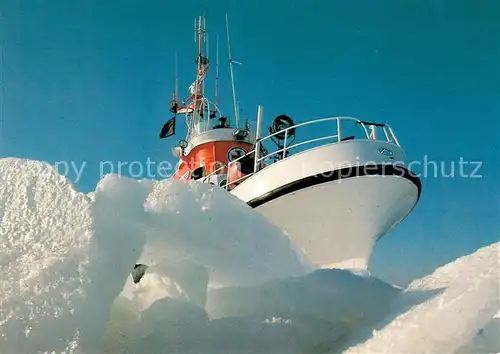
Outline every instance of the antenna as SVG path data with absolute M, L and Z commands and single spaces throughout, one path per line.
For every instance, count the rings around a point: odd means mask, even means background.
M 216 69 L 215 88 L 215 105 L 218 110 L 218 101 L 219 77 L 219 34 L 217 34 L 216 49 Z
M 175 84 L 174 91 L 172 95 L 170 111 L 176 115 L 177 114 L 178 102 L 178 54 L 176 49 L 175 54 Z
M 228 17 L 226 12 L 226 30 L 227 34 L 228 50 L 230 69 L 231 79 L 233 98 L 234 112 L 235 113 L 236 127 L 237 129 L 239 126 L 239 120 L 237 104 L 236 97 L 235 87 L 234 83 L 233 64 L 231 53 L 230 43 L 229 28 Z
M 205 51 L 206 49 L 206 54 L 208 58 L 209 55 L 209 37 L 208 32 L 205 36 L 206 47 Z
M 178 98 L 178 53 L 176 49 L 175 54 L 175 87 L 174 98 L 177 102 Z
M 201 16 L 199 16 L 199 23 L 196 29 L 197 33 L 198 50 L 198 54 L 201 55 L 203 50 L 204 36 L 204 24 L 203 17 Z
M 194 21 L 194 41 L 196 44 L 197 38 L 197 20 L 195 16 Z
M 209 53 L 209 35 L 207 32 L 205 35 L 206 51 L 206 57 L 208 58 L 210 54 Z M 210 105 L 210 103 L 207 101 L 206 107 L 202 102 L 203 111 L 205 111 L 206 110 L 209 115 Z M 205 87 L 205 76 L 202 81 L 203 87 Z M 205 19 L 204 23 L 206 21 Z M 208 120 L 207 121 L 208 123 Z

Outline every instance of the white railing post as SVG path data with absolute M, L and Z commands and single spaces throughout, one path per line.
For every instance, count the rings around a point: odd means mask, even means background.
M 259 167 L 260 148 L 261 130 L 263 112 L 263 108 L 260 104 L 258 107 L 257 117 L 256 130 L 255 142 L 254 157 L 254 173 L 258 171 Z
M 339 143 L 341 140 L 341 133 L 340 126 L 341 128 L 340 122 L 340 118 L 337 117 L 336 119 L 337 121 L 337 131 L 338 139 L 337 139 Z
M 230 183 L 232 183 L 232 181 L 230 181 L 231 173 L 230 175 L 230 170 L 232 162 L 233 161 L 228 161 L 228 164 L 226 166 L 226 181 L 225 190 L 228 190 L 229 188 Z
M 258 107 L 256 129 L 256 139 L 260 139 L 261 137 L 261 130 L 263 111 L 263 106 L 259 105 Z
M 375 125 L 371 125 L 370 128 L 371 126 L 371 134 L 372 140 L 377 140 L 376 127 Z
M 383 126 L 383 131 L 387 141 L 388 142 L 390 143 L 393 142 L 393 138 L 392 140 L 388 133 L 386 127 L 387 126 Z
M 387 125 L 388 128 L 395 142 L 398 146 L 400 146 L 399 142 L 390 125 Z
M 285 132 L 285 134 L 283 146 L 282 158 L 285 159 L 286 155 L 286 148 L 288 132 L 288 129 L 286 129 Z

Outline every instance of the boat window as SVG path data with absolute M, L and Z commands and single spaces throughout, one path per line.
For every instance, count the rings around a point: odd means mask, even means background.
M 201 166 L 192 171 L 192 173 L 191 178 L 195 180 L 199 179 L 206 176 L 205 166 Z

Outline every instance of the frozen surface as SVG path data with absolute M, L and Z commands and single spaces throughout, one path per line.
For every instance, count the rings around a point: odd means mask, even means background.
M 303 274 L 307 271 L 284 235 L 279 230 L 234 197 L 209 185 L 189 184 L 174 181 L 154 182 L 107 176 L 100 181 L 95 191 L 87 196 L 75 190 L 69 181 L 57 173 L 54 167 L 41 162 L 10 158 L 0 160 L 0 216 L 2 221 L 0 231 L 0 290 L 0 352 L 62 351 L 78 342 L 81 348 L 90 348 L 106 330 L 110 305 L 123 290 L 135 262 L 140 261 L 151 266 L 154 274 L 171 284 L 170 288 L 154 289 L 160 297 L 168 295 L 204 305 L 208 279 L 217 284 L 254 284 L 277 277 Z
M 12 159 L 0 160 L 0 215 L 1 219 L 0 234 L 0 352 L 23 353 L 35 350 L 64 350 L 76 336 L 78 327 L 81 331 L 86 331 L 85 325 L 77 319 L 85 305 L 85 293 L 91 287 L 90 250 L 93 234 L 91 208 L 90 201 L 83 195 L 75 191 L 69 183 L 49 166 L 37 162 Z
M 366 273 L 355 273 L 345 270 L 313 270 L 304 264 L 283 233 L 233 196 L 208 185 L 170 181 L 157 182 L 108 176 L 101 180 L 92 194 L 81 194 L 51 166 L 40 162 L 15 159 L 1 159 L 0 167 L 0 353 L 136 353 L 195 352 L 213 353 L 370 352 L 498 352 L 498 318 L 492 318 L 498 311 L 498 244 L 491 245 L 436 270 L 434 274 L 415 281 L 405 290 L 394 287 Z M 139 284 L 132 283 L 130 272 L 137 261 L 149 265 L 148 270 Z
M 457 353 L 500 353 L 500 317 L 497 316 L 488 322 L 488 324 L 482 329 L 480 329 L 472 341 L 468 343 L 458 350 Z
M 404 290 L 393 304 L 392 313 L 375 328 L 372 338 L 352 348 L 347 352 L 368 353 L 366 352 L 389 353 L 421 352 L 448 353 L 456 352 L 472 341 L 478 332 L 489 324 L 498 331 L 498 326 L 491 320 L 499 310 L 499 243 L 495 243 L 436 270 L 432 275 L 414 281 Z M 495 351 L 500 350 L 497 341 Z M 419 300 L 419 293 L 423 294 Z M 494 330 L 488 327 L 487 331 Z
M 193 182 L 188 184 L 180 181 L 164 181 L 154 185 L 145 203 L 145 209 L 148 215 L 148 242 L 142 259 L 145 263 L 150 259 L 167 261 L 170 265 L 179 260 L 185 263 L 189 260 L 195 265 L 200 263 L 209 271 L 211 282 L 215 285 L 224 285 L 233 284 L 250 285 L 278 277 L 303 274 L 307 271 L 284 233 L 240 200 L 212 185 Z

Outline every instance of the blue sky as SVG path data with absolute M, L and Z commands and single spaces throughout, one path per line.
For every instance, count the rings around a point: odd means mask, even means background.
M 448 171 L 455 163 L 456 177 L 424 176 L 421 202 L 406 221 L 380 241 L 373 257 L 373 271 L 395 281 L 402 282 L 430 271 L 435 267 L 497 240 L 500 234 L 498 183 L 499 179 L 500 15 L 500 3 L 495 0 L 471 1 L 459 0 L 309 1 L 216 1 L 177 2 L 154 0 L 94 1 L 3 0 L 1 33 L 2 69 L 2 121 L 0 157 L 12 156 L 48 161 L 72 161 L 78 166 L 87 163 L 77 186 L 84 192 L 92 191 L 99 178 L 99 161 L 150 161 L 173 160 L 170 149 L 175 141 L 162 141 L 157 138 L 161 126 L 171 115 L 168 109 L 174 83 L 175 51 L 179 56 L 180 91 L 185 94 L 193 78 L 193 62 L 196 54 L 193 39 L 193 20 L 203 9 L 207 17 L 211 55 L 214 62 L 216 33 L 221 34 L 221 99 L 225 113 L 232 114 L 231 94 L 224 37 L 225 11 L 230 15 L 233 58 L 244 64 L 236 67 L 236 88 L 243 116 L 254 120 L 257 104 L 263 104 L 267 121 L 278 114 L 287 113 L 298 122 L 315 117 L 349 115 L 368 120 L 391 123 L 409 159 L 423 162 L 425 158 L 444 165 Z M 458 162 L 461 157 L 466 161 L 479 161 L 481 178 L 458 177 Z M 178 139 L 183 138 L 184 128 L 180 124 Z M 469 165 L 464 171 L 469 174 L 475 169 Z M 76 175 L 70 171 L 68 177 L 74 180 Z

